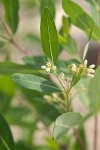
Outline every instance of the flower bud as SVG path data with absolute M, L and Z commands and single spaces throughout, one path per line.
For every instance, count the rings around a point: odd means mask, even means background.
M 95 75 L 88 73 L 90 74 L 87 74 L 88 77 L 93 78 L 94 76 Z
M 88 67 L 91 69 L 93 69 L 95 66 L 95 64 L 93 64 Z
M 84 60 L 84 65 L 87 66 L 88 61 L 86 60 Z
M 46 66 L 40 66 L 42 67 L 40 68 L 45 70 L 46 68 Z
M 50 72 L 50 68 L 46 68 L 46 72 Z
M 95 70 L 93 69 L 88 69 L 88 73 L 95 73 Z

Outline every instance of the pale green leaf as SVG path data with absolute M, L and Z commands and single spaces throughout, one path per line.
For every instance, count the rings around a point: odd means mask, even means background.
M 93 29 L 91 29 L 88 41 L 85 46 L 83 54 L 83 60 L 84 60 L 87 54 L 89 48 L 90 40 L 91 39 L 94 27 L 94 24 L 92 28 Z
M 17 29 L 18 25 L 18 20 L 19 20 L 18 16 L 19 4 L 18 0 L 2 0 L 5 10 L 5 16 L 6 20 L 9 25 L 9 26 L 11 29 L 13 33 L 15 33 Z
M 57 60 L 58 56 L 58 39 L 57 32 L 54 21 L 49 9 L 47 8 L 45 8 L 42 14 L 40 29 L 41 33 L 41 38 L 42 46 L 44 53 L 45 54 L 47 58 L 51 59 L 51 61 L 55 64 Z
M 14 82 L 19 85 L 25 88 L 38 91 L 41 92 L 47 93 L 60 92 L 60 90 L 56 85 L 49 81 L 45 79 L 38 76 L 26 74 L 15 73 L 17 74 L 12 75 L 12 77 L 11 77 Z
M 77 4 L 74 2 L 70 0 L 63 0 L 62 3 L 65 13 L 67 13 L 70 17 L 73 24 L 77 27 L 81 29 L 88 35 L 90 34 L 90 30 L 91 30 L 94 24 L 94 22 L 90 16 Z M 92 36 L 93 39 L 99 40 L 100 38 L 100 28 L 96 26 L 95 25 L 94 30 Z
M 91 112 L 96 113 L 99 111 L 100 111 L 100 68 L 99 66 L 96 70 L 96 71 L 94 78 L 90 81 L 88 88 L 88 92 L 89 100 L 90 108 Z
M 66 134 L 69 130 L 70 129 L 71 129 L 80 125 L 83 119 L 83 118 L 79 113 L 75 112 L 67 112 L 69 113 L 65 113 L 60 116 L 56 119 L 55 124 L 53 135 L 54 135 L 54 139 L 61 137 L 61 136 Z
M 90 41 L 88 41 L 85 46 L 83 54 L 83 60 L 84 60 L 88 51 L 89 47 Z
M 0 113 L 0 149 L 3 150 L 15 150 L 14 145 L 14 143 L 11 131 L 6 121 Z

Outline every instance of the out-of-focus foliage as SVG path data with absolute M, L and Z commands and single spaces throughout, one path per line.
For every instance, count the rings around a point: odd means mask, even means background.
M 100 86 L 99 80 L 100 68 L 97 69 L 94 79 L 89 81 L 83 78 L 77 86 L 76 83 L 80 80 L 81 76 L 73 76 L 73 82 L 72 87 L 75 86 L 75 90 L 79 95 L 81 101 L 88 110 L 89 112 L 82 117 L 79 113 L 72 112 L 70 116 L 66 111 L 65 103 L 61 103 L 61 99 L 65 99 L 65 95 L 62 94 L 61 89 L 56 82 L 56 80 L 50 76 L 46 75 L 42 69 L 41 71 L 41 65 L 45 65 L 47 61 L 47 58 L 54 62 L 59 69 L 59 72 L 63 72 L 69 76 L 67 66 L 74 64 L 79 65 L 81 60 L 77 50 L 77 46 L 76 41 L 71 34 L 71 29 L 72 25 L 74 25 L 85 32 L 87 35 L 90 42 L 90 37 L 95 40 L 100 41 L 100 34 L 98 6 L 98 1 L 91 0 L 87 0 L 87 1 L 91 8 L 91 17 L 77 4 L 71 0 L 62 0 L 62 5 L 67 16 L 63 15 L 62 17 L 60 30 L 58 32 L 55 25 L 54 18 L 56 21 L 56 9 L 58 9 L 58 1 L 48 0 L 23 0 L 25 1 L 17 0 L 2 0 L 0 3 L 0 61 L 0 71 L 0 149 L 5 150 L 60 150 L 68 148 L 72 150 L 79 150 L 81 149 L 80 145 L 77 141 L 73 135 L 65 135 L 66 131 L 67 131 L 71 128 L 76 127 L 76 125 L 80 125 L 79 132 L 87 149 L 87 145 L 84 127 L 83 128 L 84 122 L 93 114 L 97 114 L 99 111 L 100 97 L 99 95 L 100 91 L 99 84 Z M 9 126 L 13 127 L 13 128 L 17 126 L 21 132 L 20 139 L 14 141 Z M 58 53 L 62 53 L 63 51 L 67 52 L 72 57 L 79 58 L 79 61 L 75 59 L 68 60 L 64 61 L 58 58 Z M 38 31 L 34 28 L 39 25 L 37 22 L 33 23 L 34 19 L 38 17 L 39 20 L 41 15 L 41 39 Z M 54 138 L 60 137 L 60 141 L 56 141 L 52 140 L 52 134 L 53 130 L 51 127 L 55 120 Z M 23 50 L 21 43 L 27 50 L 30 54 L 24 53 L 25 56 L 20 60 L 20 55 Z M 89 43 L 88 43 L 85 50 L 84 55 L 84 59 L 89 48 L 88 47 Z M 15 85 L 11 78 L 11 74 L 15 74 L 12 77 L 15 82 L 23 87 Z M 47 57 L 41 56 L 41 52 L 42 46 L 44 52 Z M 42 142 L 42 146 L 37 143 L 38 139 Z M 16 48 L 21 51 L 17 54 L 16 52 Z M 45 137 L 41 137 L 41 131 L 42 131 Z M 32 56 L 34 52 L 38 56 Z M 32 29 L 30 28 L 30 24 L 32 24 Z M 57 91 L 56 95 L 54 94 L 55 90 Z M 44 129 L 47 132 L 44 134 Z M 22 87 L 28 88 L 27 90 Z M 90 33 L 91 29 L 93 33 Z M 61 1 L 59 3 L 61 6 Z M 94 25 L 94 29 L 92 29 Z

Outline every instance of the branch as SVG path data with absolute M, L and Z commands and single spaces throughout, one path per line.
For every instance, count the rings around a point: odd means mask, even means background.
M 98 125 L 97 127 L 98 123 L 98 119 L 96 115 L 95 117 L 94 120 L 95 118 L 94 123 L 94 150 L 97 150 L 97 131 Z
M 86 150 L 85 146 L 81 137 L 76 128 L 74 128 L 74 132 L 81 147 L 81 150 Z

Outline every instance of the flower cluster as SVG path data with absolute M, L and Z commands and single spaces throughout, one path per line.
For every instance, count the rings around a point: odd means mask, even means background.
M 41 66 L 41 68 L 45 70 L 47 74 L 48 73 L 49 74 L 51 72 L 55 72 L 57 68 L 57 67 L 52 64 L 51 62 L 47 62 L 45 66 Z
M 70 67 L 70 70 L 74 73 L 79 74 L 83 74 L 81 75 L 86 76 L 92 78 L 94 77 L 95 70 L 94 69 L 95 65 L 93 64 L 88 67 L 87 66 L 88 61 L 86 59 L 83 63 L 77 66 L 77 65 L 73 63 Z

